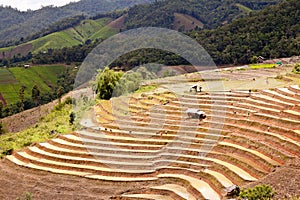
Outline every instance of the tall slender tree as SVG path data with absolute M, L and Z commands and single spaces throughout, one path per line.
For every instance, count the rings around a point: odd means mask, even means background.
M 21 103 L 20 107 L 20 111 L 23 111 L 24 109 L 24 102 L 25 92 L 26 86 L 22 85 L 20 89 L 19 90 L 19 96 Z
M 0 101 L 0 118 L 4 117 L 3 116 L 3 106 L 4 108 L 2 101 Z
M 41 90 L 39 90 L 37 85 L 34 85 L 32 89 L 32 94 L 31 95 L 32 99 L 36 106 L 39 105 L 40 91 Z
M 61 98 L 64 92 L 64 88 L 60 86 L 57 90 L 57 96 L 59 105 L 61 105 Z

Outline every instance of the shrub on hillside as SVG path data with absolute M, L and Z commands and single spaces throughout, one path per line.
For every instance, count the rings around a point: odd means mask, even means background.
M 300 74 L 300 63 L 297 63 L 294 68 L 293 71 L 293 73 Z
M 271 186 L 267 185 L 259 185 L 253 188 L 245 189 L 244 189 L 240 192 L 239 197 L 240 199 L 255 200 L 270 200 L 274 197 L 275 193 Z
M 16 200 L 32 200 L 33 199 L 33 195 L 29 192 L 24 193 L 21 197 L 16 198 L 18 199 Z
M 4 134 L 4 130 L 2 122 L 0 122 L 0 135 L 3 134 Z

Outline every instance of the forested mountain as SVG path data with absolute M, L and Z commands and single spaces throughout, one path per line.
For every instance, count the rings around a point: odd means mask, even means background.
M 250 13 L 250 16 L 235 20 L 231 23 L 212 30 L 200 30 L 191 32 L 187 34 L 198 41 L 208 52 L 212 57 L 216 64 L 220 65 L 227 64 L 241 64 L 250 63 L 253 56 L 262 56 L 266 58 L 271 58 L 288 57 L 296 55 L 300 55 L 300 0 L 286 0 L 276 5 L 270 6 L 260 11 Z M 111 67 L 122 66 L 128 69 L 149 62 L 159 62 L 168 65 L 173 65 L 186 64 L 184 60 L 175 55 L 160 51 L 156 51 L 144 49 L 144 50 L 135 51 L 124 55 L 112 63 Z
M 117 9 L 122 9 L 138 4 L 153 2 L 155 0 L 82 0 L 75 3 L 71 3 L 65 6 L 61 7 L 56 7 L 48 6 L 41 9 L 40 10 L 23 12 L 17 10 L 10 7 L 0 7 L 0 46 L 9 45 L 17 41 L 22 42 L 26 38 L 37 33 L 51 25 L 64 19 L 73 17 L 79 15 L 93 16 L 100 13 L 105 13 L 113 11 Z
M 155 10 L 169 14 L 168 9 L 172 7 L 177 9 L 175 13 L 172 11 L 170 15 L 182 18 L 179 20 L 197 20 L 205 27 L 214 26 L 227 22 L 218 28 L 210 30 L 195 30 L 186 34 L 196 39 L 210 54 L 217 64 L 235 64 L 249 63 L 251 59 L 254 55 L 261 55 L 267 58 L 282 57 L 295 55 L 299 55 L 300 49 L 300 40 L 299 36 L 300 30 L 299 20 L 300 0 L 284 0 L 276 5 L 270 6 L 260 11 L 249 12 L 253 9 L 259 9 L 267 5 L 276 3 L 276 1 L 270 0 L 263 1 L 229 0 L 221 1 L 213 0 L 209 1 L 199 0 L 187 0 L 194 6 L 188 7 L 184 7 L 187 1 L 171 0 L 165 1 L 160 1 L 146 5 L 141 5 L 135 6 L 125 11 L 119 12 L 123 15 L 129 13 L 121 23 L 123 31 L 130 27 L 130 17 L 137 22 L 135 26 L 139 27 L 145 22 L 155 24 L 147 24 L 154 27 L 156 22 L 162 26 L 173 26 L 171 18 L 160 18 L 161 14 L 155 13 Z M 50 51 L 46 54 L 33 54 L 33 59 L 36 63 L 75 62 L 79 62 L 83 60 L 83 56 L 76 57 L 76 59 L 66 58 L 60 54 L 66 55 L 76 51 L 78 56 L 77 50 L 91 48 L 87 43 L 88 48 L 85 48 L 85 43 L 80 45 L 60 50 Z M 154 55 L 143 50 L 132 53 L 121 58 L 115 62 L 116 65 L 125 64 L 126 69 L 131 66 L 138 65 L 148 60 L 145 55 L 153 62 L 157 59 L 161 61 L 166 57 L 166 53 L 155 52 Z M 163 64 L 181 64 L 181 60 L 175 60 L 179 56 L 168 55 L 169 59 Z M 112 16 L 116 17 L 120 15 L 113 13 L 103 14 L 99 16 Z M 203 13 L 196 13 L 195 8 L 199 8 L 202 6 Z M 140 12 L 144 14 L 145 20 L 141 20 Z M 211 19 L 204 15 L 203 12 L 207 15 L 214 14 Z M 231 16 L 231 18 L 223 18 L 217 16 Z M 165 19 L 162 24 L 158 23 L 160 19 Z M 232 10 L 226 8 L 226 4 L 228 7 L 232 6 Z M 237 15 L 233 14 L 238 9 Z M 200 21 L 200 15 L 204 18 Z M 154 6 L 157 9 L 151 10 Z M 89 52 L 85 50 L 85 55 Z M 150 14 L 154 17 L 152 20 Z M 68 26 L 68 22 L 64 25 Z M 203 5 L 206 5 L 204 9 Z
M 247 14 L 253 10 L 258 10 L 263 8 L 266 6 L 275 4 L 281 1 L 279 0 L 211 0 L 166 0 L 150 4 L 140 5 L 136 5 L 129 9 L 127 17 L 125 21 L 125 25 L 127 29 L 149 26 L 162 27 L 173 29 L 175 25 L 183 19 L 177 17 L 175 13 L 186 14 L 198 20 L 203 23 L 203 27 L 208 29 L 215 28 L 223 24 L 229 23 L 234 19 L 236 19 Z M 189 25 L 181 22 L 181 30 L 187 31 L 186 27 L 184 27 Z M 191 24 L 196 22 L 190 21 Z
M 300 0 L 286 0 L 277 5 L 269 7 L 261 11 L 250 14 L 250 16 L 235 21 L 230 24 L 220 27 L 214 30 L 196 31 L 189 35 L 193 37 L 207 50 L 214 59 L 217 64 L 241 63 L 249 63 L 252 56 L 258 56 L 260 55 L 267 58 L 287 57 L 300 54 Z

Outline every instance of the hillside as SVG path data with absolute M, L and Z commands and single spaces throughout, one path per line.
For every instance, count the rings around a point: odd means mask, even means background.
M 249 16 L 234 20 L 233 22 L 211 30 L 195 30 L 186 34 L 196 40 L 203 46 L 213 59 L 217 65 L 236 64 L 247 64 L 253 62 L 257 62 L 257 57 L 262 56 L 267 59 L 282 57 L 298 56 L 300 53 L 300 16 L 299 12 L 300 6 L 300 1 L 294 0 L 287 0 L 276 5 L 270 6 L 260 11 L 251 12 Z M 122 56 L 115 61 L 111 66 L 123 66 L 127 69 L 144 63 L 153 62 L 158 62 L 167 65 L 174 65 L 187 64 L 185 61 L 173 55 L 169 55 L 160 51 L 156 51 L 144 49 L 143 50 L 135 51 Z M 170 63 L 169 57 L 172 58 Z
M 232 23 L 216 29 L 208 31 L 196 31 L 190 34 L 189 35 L 196 39 L 210 54 L 214 59 L 217 64 L 242 63 L 250 63 L 253 56 L 261 56 L 268 58 L 288 57 L 300 54 L 300 23 L 299 25 L 300 17 L 299 11 L 300 9 L 300 1 L 296 0 L 287 0 L 276 5 L 255 13 L 249 15 L 251 16 L 237 20 Z
M 201 25 L 195 25 L 194 27 L 199 29 L 203 27 L 208 29 L 215 28 L 223 24 L 229 23 L 233 20 L 249 14 L 249 10 L 257 10 L 262 9 L 266 6 L 278 3 L 281 0 L 266 0 L 262 1 L 254 0 L 249 1 L 241 0 L 223 0 L 225 1 L 213 0 L 209 1 L 203 0 L 188 0 L 184 1 L 180 0 L 166 0 L 164 1 L 160 1 L 151 4 L 139 5 L 134 6 L 128 10 L 128 16 L 125 21 L 125 25 L 127 29 L 149 26 L 163 27 L 172 29 L 174 26 L 178 28 L 178 13 L 189 16 L 190 20 L 183 19 L 181 26 L 191 26 L 188 24 L 195 24 L 194 19 L 199 21 Z M 240 9 L 242 5 L 244 9 Z M 180 29 L 185 30 L 185 27 Z
M 107 38 L 112 35 L 116 34 L 120 30 L 111 26 L 110 27 L 110 22 L 113 22 L 113 19 L 109 18 L 102 18 L 95 20 L 90 20 L 88 19 L 80 21 L 78 25 L 61 31 L 55 32 L 50 34 L 17 46 L 13 46 L 4 48 L 0 48 L 1 56 L 0 54 L 0 59 L 4 57 L 7 58 L 11 58 L 15 55 L 19 54 L 22 56 L 26 56 L 30 52 L 34 54 L 45 51 L 48 51 L 48 49 L 61 49 L 67 47 L 71 47 L 84 44 L 87 42 L 92 41 L 97 39 L 102 40 Z
M 300 125 L 299 121 L 300 109 L 300 87 L 294 84 L 300 81 L 300 75 L 290 74 L 294 63 L 299 62 L 299 58 L 283 59 L 289 64 L 268 69 L 245 67 L 243 71 L 238 68 L 219 69 L 218 74 L 213 70 L 167 78 L 157 82 L 158 88 L 154 90 L 111 99 L 98 101 L 92 112 L 94 117 L 82 118 L 82 129 L 72 130 L 68 122 L 71 105 L 68 105 L 61 110 L 56 109 L 32 127 L 15 134 L 5 134 L 0 136 L 0 152 L 6 157 L 0 162 L 1 170 L 1 182 L 9 182 L 12 187 L 7 188 L 5 184 L 0 185 L 0 199 L 14 199 L 27 191 L 39 199 L 69 199 L 75 195 L 81 199 L 91 199 L 101 197 L 101 199 L 159 199 L 172 200 L 181 199 L 185 200 L 208 199 L 217 200 L 226 198 L 226 188 L 235 184 L 242 188 L 261 183 L 267 183 L 277 190 L 275 199 L 282 199 L 299 196 Z M 188 108 L 200 109 L 207 114 L 207 118 L 201 121 L 195 118 L 189 118 L 186 112 Z M 188 92 L 189 86 L 199 83 L 204 87 L 202 92 Z M 215 78 L 204 82 L 194 82 L 206 76 Z M 282 79 L 277 78 L 278 74 L 282 74 Z M 41 178 L 44 184 L 40 184 Z
M 4 117 L 10 116 L 23 111 L 36 107 L 36 106 L 45 104 L 54 100 L 58 98 L 62 95 L 69 92 L 69 91 L 73 90 L 73 85 L 77 71 L 74 67 L 62 65 L 56 64 L 58 65 L 39 65 L 27 67 L 20 67 L 0 68 L 0 119 Z
M 6 105 L 12 104 L 20 100 L 19 97 L 19 90 L 22 85 L 26 86 L 25 93 L 25 97 L 31 98 L 31 90 L 35 84 L 37 85 L 42 93 L 46 93 L 53 90 L 57 84 L 58 76 L 65 71 L 65 66 L 35 66 L 27 69 L 20 67 L 9 68 L 7 69 L 0 68 L 0 94 L 3 98 Z
M 141 4 L 153 2 L 153 0 L 88 0 L 82 0 L 75 3 L 71 3 L 65 6 L 61 7 L 56 7 L 48 6 L 36 11 L 21 12 L 17 10 L 13 9 L 9 7 L 0 7 L 0 46 L 17 42 L 22 42 L 22 40 L 41 31 L 51 25 L 62 20 L 79 15 L 92 16 L 97 14 L 110 12 L 119 9 L 123 9 L 137 4 Z
M 72 47 L 85 44 L 85 42 L 98 39 L 102 40 L 116 33 L 120 30 L 124 30 L 142 26 L 154 26 L 165 27 L 181 31 L 185 31 L 198 30 L 204 28 L 210 28 L 228 23 L 234 19 L 239 18 L 244 15 L 248 15 L 251 10 L 260 9 L 268 5 L 277 3 L 274 1 L 253 1 L 245 3 L 243 0 L 231 1 L 217 1 L 215 0 L 211 2 L 199 0 L 194 0 L 184 1 L 180 0 L 172 1 L 167 0 L 165 1 L 159 1 L 149 4 L 137 5 L 131 8 L 127 11 L 122 11 L 121 13 L 115 12 L 107 14 L 99 14 L 101 18 L 95 17 L 93 19 L 84 19 L 84 17 L 74 17 L 55 24 L 51 27 L 34 36 L 39 38 L 14 47 L 13 46 L 0 49 L 1 54 L 0 57 L 11 58 L 15 55 L 26 56 L 30 52 L 35 54 L 41 51 L 46 51 L 49 49 L 61 49 L 65 47 Z M 103 27 L 103 21 L 111 17 L 118 18 L 109 26 Z M 4 61 L 3 65 L 7 65 Z

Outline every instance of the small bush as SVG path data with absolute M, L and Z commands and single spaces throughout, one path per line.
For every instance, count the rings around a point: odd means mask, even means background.
M 1 121 L 0 123 L 0 135 L 5 133 L 4 127 Z
M 253 188 L 245 189 L 244 189 L 240 192 L 239 197 L 240 199 L 255 200 L 270 200 L 274 197 L 275 193 L 275 191 L 273 191 L 272 187 L 268 185 L 259 185 Z
M 298 74 L 300 74 L 300 63 L 297 63 L 294 68 L 293 71 L 293 73 Z
M 5 150 L 1 153 L 6 156 L 7 155 L 12 155 L 14 149 L 12 148 L 10 148 Z
M 33 195 L 29 192 L 24 193 L 21 197 L 16 198 L 18 199 L 16 200 L 32 200 L 33 199 Z
M 73 99 L 71 97 L 67 97 L 63 103 L 66 104 L 72 104 L 73 103 Z

